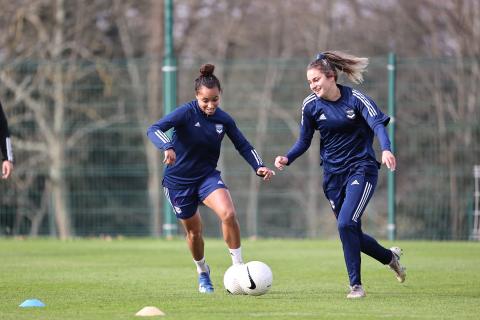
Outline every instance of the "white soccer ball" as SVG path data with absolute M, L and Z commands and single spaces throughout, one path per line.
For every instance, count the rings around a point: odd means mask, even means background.
M 257 296 L 262 295 L 268 292 L 272 285 L 273 279 L 273 275 L 271 270 L 269 266 L 263 262 L 257 261 L 251 261 L 244 265 L 246 272 L 240 274 L 239 282 L 242 289 L 246 294 L 251 295 Z
M 227 292 L 234 295 L 240 295 L 245 294 L 245 293 L 240 285 L 239 280 L 239 278 L 243 276 L 243 274 L 246 274 L 246 270 L 245 265 L 241 264 L 237 265 L 233 265 L 228 268 L 224 274 L 224 286 Z

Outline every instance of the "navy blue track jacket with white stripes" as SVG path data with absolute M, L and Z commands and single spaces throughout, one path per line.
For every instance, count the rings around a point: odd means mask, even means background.
M 390 149 L 390 142 L 385 127 L 391 119 L 380 111 L 372 99 L 355 89 L 337 84 L 342 96 L 336 101 L 329 101 L 318 97 L 313 93 L 306 97 L 303 102 L 302 115 L 299 138 L 286 155 L 290 164 L 309 148 L 315 129 L 320 131 L 320 157 L 325 171 L 331 173 L 342 173 L 357 165 L 375 164 L 379 169 L 380 165 L 376 160 L 373 144 L 374 134 L 378 137 L 382 151 Z
M 262 160 L 256 151 L 241 133 L 232 117 L 218 107 L 212 116 L 207 116 L 199 107 L 196 99 L 177 108 L 172 112 L 148 128 L 147 135 L 156 147 L 163 150 L 173 148 L 176 154 L 176 164 L 166 167 L 163 183 L 165 187 L 174 189 L 196 184 L 216 169 L 220 154 L 221 142 L 226 133 L 237 150 L 255 171 L 264 165 Z M 164 133 L 173 128 L 172 140 Z

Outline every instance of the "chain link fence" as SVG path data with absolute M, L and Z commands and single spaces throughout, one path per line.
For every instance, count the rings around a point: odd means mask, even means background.
M 17 163 L 14 178 L 0 183 L 0 234 L 5 236 L 26 235 L 57 235 L 63 230 L 73 236 L 152 236 L 152 205 L 152 175 L 158 174 L 147 160 L 148 149 L 153 147 L 145 138 L 146 127 L 158 119 L 146 112 L 149 60 L 136 60 L 93 64 L 56 64 L 30 61 L 1 66 L 3 72 L 1 95 L 9 123 Z M 473 229 L 473 204 L 474 182 L 471 170 L 480 158 L 479 59 L 403 59 L 397 59 L 396 100 L 397 191 L 396 198 L 397 237 L 401 239 L 469 240 Z M 240 222 L 243 236 L 264 237 L 311 237 L 328 238 L 337 236 L 335 219 L 321 189 L 322 171 L 319 165 L 319 137 L 317 132 L 310 149 L 285 171 L 280 173 L 269 183 L 262 183 L 226 137 L 224 141 L 219 167 L 232 195 Z M 309 93 L 304 73 L 308 60 L 254 60 L 212 61 L 223 86 L 222 108 L 233 116 L 238 126 L 271 168 L 275 156 L 285 153 L 297 138 L 302 99 Z M 387 237 L 387 192 L 386 170 L 382 167 L 376 192 L 363 217 L 363 230 L 381 238 Z M 383 111 L 387 112 L 387 57 L 373 57 L 363 84 L 356 87 L 371 96 Z M 183 103 L 194 98 L 193 82 L 203 61 L 180 61 L 178 76 L 178 103 Z M 201 207 L 206 236 L 219 237 L 221 232 L 217 218 L 207 207 Z M 50 79 L 46 70 L 56 70 L 61 76 L 62 84 Z M 131 78 L 132 66 L 138 69 L 140 77 L 136 84 Z M 27 78 L 33 90 L 25 93 L 20 85 Z M 156 105 L 159 117 L 162 109 L 161 98 Z M 68 228 L 60 224 L 67 220 Z

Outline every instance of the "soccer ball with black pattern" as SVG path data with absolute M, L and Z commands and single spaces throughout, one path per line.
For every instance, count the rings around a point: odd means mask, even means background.
M 251 261 L 244 265 L 246 272 L 241 273 L 239 279 L 239 283 L 244 293 L 255 296 L 263 295 L 269 291 L 272 285 L 273 279 L 273 275 L 271 270 L 269 266 L 263 262 L 257 261 Z
M 229 294 L 236 295 L 241 295 L 245 294 L 239 283 L 239 278 L 243 276 L 247 277 L 246 276 L 246 269 L 244 264 L 239 264 L 241 265 L 233 265 L 228 268 L 224 274 L 224 286 L 226 290 Z

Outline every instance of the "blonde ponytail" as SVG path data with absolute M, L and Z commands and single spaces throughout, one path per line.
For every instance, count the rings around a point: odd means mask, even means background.
M 317 59 L 309 64 L 307 69 L 313 69 L 311 68 L 319 69 L 320 71 L 328 76 L 334 76 L 336 81 L 338 77 L 338 71 L 345 73 L 347 75 L 348 79 L 355 83 L 359 83 L 363 82 L 363 72 L 365 72 L 368 65 L 368 58 L 358 57 L 339 51 L 326 51 L 317 55 Z

